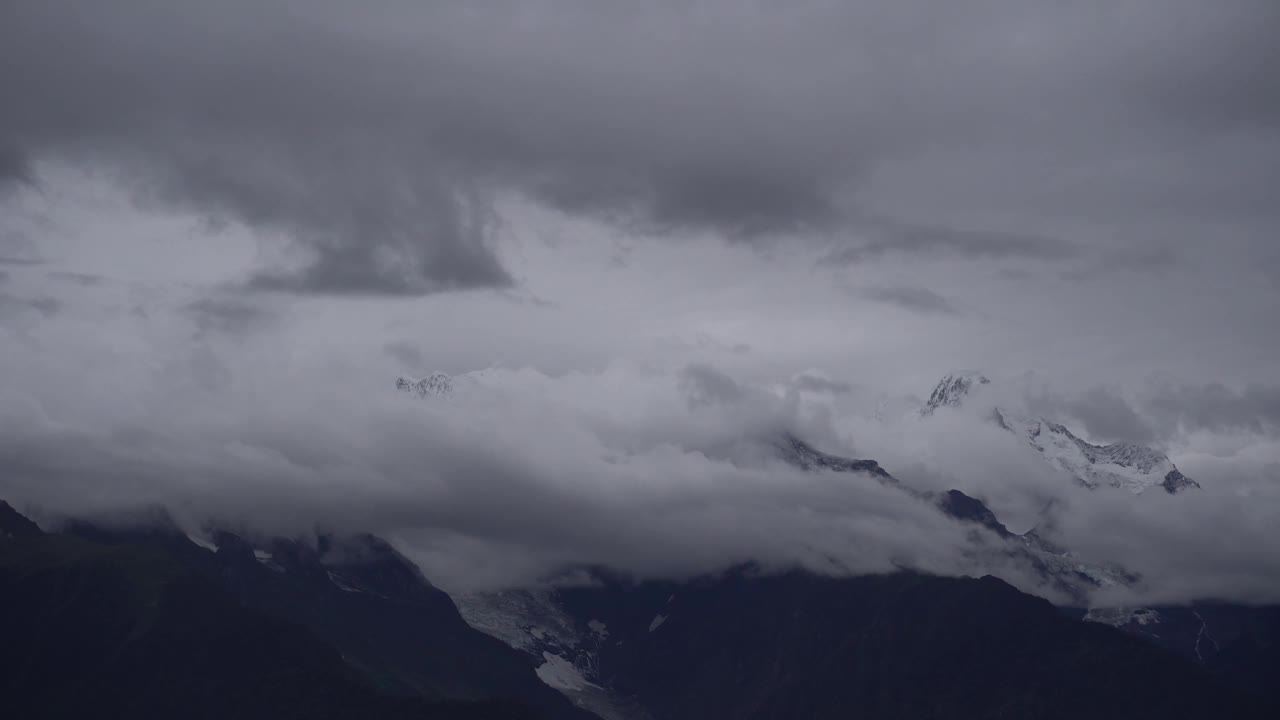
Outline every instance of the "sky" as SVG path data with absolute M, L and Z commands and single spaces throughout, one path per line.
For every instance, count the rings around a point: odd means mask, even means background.
M 743 449 L 783 427 L 829 451 L 870 458 L 921 487 L 971 490 L 1025 528 L 1048 496 L 1076 509 L 1057 524 L 1086 550 L 1148 567 L 1161 597 L 1280 598 L 1280 487 L 1280 82 L 1280 6 L 1271 0 L 731 2 L 727 0 L 467 2 L 248 2 L 8 0 L 0 17 L 0 495 L 27 507 L 73 513 L 150 502 L 280 532 L 327 526 L 392 534 L 437 582 L 465 587 L 527 581 L 570 563 L 604 563 L 647 574 L 688 574 L 752 559 L 860 573 L 907 565 L 938 572 L 975 572 L 958 528 L 873 487 L 813 484 Z M 981 369 L 1028 407 L 1096 442 L 1134 441 L 1162 449 L 1205 489 L 1196 503 L 1078 494 L 972 418 L 922 426 L 911 413 L 946 371 Z M 418 403 L 394 393 L 394 379 L 440 371 L 467 379 L 447 403 Z

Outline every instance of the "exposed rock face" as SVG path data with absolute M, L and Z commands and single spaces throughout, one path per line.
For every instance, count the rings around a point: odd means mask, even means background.
M 864 459 L 853 459 L 828 454 L 817 450 L 793 435 L 785 433 L 776 443 L 781 458 L 786 462 L 807 471 L 822 470 L 830 470 L 840 472 L 865 472 L 875 477 L 882 482 L 893 483 L 898 482 L 874 460 Z
M 450 376 L 444 373 L 436 372 L 423 379 L 417 379 L 402 377 L 398 378 L 396 382 L 397 390 L 422 398 L 433 396 L 450 396 L 454 391 L 454 381 Z
M 940 407 L 960 405 L 963 400 L 975 385 L 987 385 L 991 382 L 986 376 L 974 371 L 962 371 L 944 376 L 935 388 L 926 404 L 921 410 L 921 415 L 927 416 L 932 414 Z

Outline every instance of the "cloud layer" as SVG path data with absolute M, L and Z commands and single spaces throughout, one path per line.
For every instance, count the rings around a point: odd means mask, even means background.
M 1059 597 L 995 550 L 994 539 L 943 516 L 931 505 L 865 476 L 806 473 L 779 461 L 773 443 L 791 431 L 831 452 L 875 458 L 901 480 L 921 490 L 961 489 L 985 499 L 1016 531 L 1035 526 L 1092 559 L 1118 562 L 1145 575 L 1136 598 L 1175 601 L 1207 597 L 1258 600 L 1280 599 L 1280 560 L 1272 549 L 1280 502 L 1274 491 L 1274 467 L 1234 458 L 1201 476 L 1205 491 L 1173 498 L 1084 491 L 1056 473 L 974 408 L 922 419 L 915 412 L 885 413 L 867 404 L 865 391 L 809 373 L 767 387 L 741 381 L 708 364 L 693 364 L 672 373 L 620 361 L 600 370 L 552 376 L 530 369 L 488 369 L 458 376 L 454 397 L 419 399 L 393 390 L 392 358 L 359 374 L 332 364 L 340 358 L 282 358 L 269 343 L 238 339 L 217 346 L 204 310 L 181 312 L 171 332 L 194 331 L 177 352 L 100 357 L 83 383 L 57 383 L 78 362 L 71 356 L 55 363 L 25 344 L 3 361 L 4 374 L 50 381 L 5 389 L 0 417 L 0 495 L 43 513 L 90 513 L 161 502 L 192 528 L 211 521 L 258 532 L 303 535 L 325 530 L 370 531 L 391 536 L 442 586 L 462 590 L 532 582 L 572 566 L 597 563 L 644 576 L 683 577 L 749 561 L 840 574 L 887 572 L 904 566 L 944 574 L 998 574 L 1033 592 Z
M 338 527 L 393 534 L 440 581 L 462 586 L 522 581 L 571 563 L 604 563 L 646 574 L 683 575 L 750 559 L 845 573 L 908 566 L 952 574 L 998 570 L 954 521 L 871 482 L 800 474 L 769 460 L 766 438 L 786 427 L 828 451 L 872 458 L 915 487 L 979 494 L 1017 530 L 1039 525 L 1081 552 L 1141 569 L 1148 598 L 1276 598 L 1277 475 L 1280 227 L 1280 94 L 1273 89 L 1280 7 L 1272 0 L 1194 0 L 763 2 L 669 0 L 625 7 L 580 0 L 517 2 L 301 1 L 9 0 L 0 15 L 0 494 L 63 512 L 163 501 L 196 522 L 209 515 L 279 533 Z M 1024 377 L 1007 400 L 1068 423 L 1091 440 L 1155 443 L 1205 487 L 1193 499 L 1082 493 L 976 416 L 922 423 L 911 411 L 940 375 L 959 366 Z M 396 375 L 483 368 L 454 403 L 416 404 L 392 392 Z
M 74 162 L 108 173 L 149 207 L 180 208 L 245 225 L 290 251 L 252 276 L 254 287 L 300 293 L 417 294 L 512 283 L 496 249 L 494 198 L 507 191 L 568 213 L 596 217 L 647 235 L 707 231 L 732 240 L 820 235 L 840 246 L 831 257 L 856 263 L 898 252 L 1061 261 L 1088 244 L 1139 243 L 1154 219 L 1176 215 L 1197 225 L 1230 223 L 1252 238 L 1274 221 L 1280 106 L 1265 69 L 1280 63 L 1271 34 L 1280 18 L 1270 0 L 1233 0 L 1208 13 L 1196 0 L 1076 3 L 985 1 L 960 7 L 937 1 L 834 3 L 661 2 L 640 7 L 607 7 L 577 0 L 484 3 L 379 1 L 358 10 L 341 2 L 164 2 L 125 0 L 108 7 L 65 0 L 7 2 L 0 31 L 0 88 L 9 101 L 0 122 L 0 184 L 34 180 L 41 162 Z M 1132 228 L 1119 241 L 1078 219 L 1088 217 Z

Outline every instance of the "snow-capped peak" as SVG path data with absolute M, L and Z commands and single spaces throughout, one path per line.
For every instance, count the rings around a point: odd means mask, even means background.
M 396 380 L 396 389 L 423 398 L 430 396 L 447 396 L 452 394 L 454 390 L 454 381 L 448 374 L 436 372 L 425 378 L 419 379 L 401 377 Z
M 937 408 L 945 406 L 958 406 L 976 385 L 987 385 L 991 382 L 987 377 L 976 371 L 961 371 L 945 375 L 934 389 L 925 405 L 921 410 L 921 415 L 931 415 Z
M 1136 494 L 1158 485 L 1171 494 L 1189 488 L 1199 488 L 1198 483 L 1182 474 L 1165 454 L 1155 449 L 1129 442 L 1122 442 L 1106 445 L 1094 445 L 1080 438 L 1063 425 L 1042 417 L 1026 416 L 1000 406 L 992 406 L 990 415 L 999 426 L 1022 439 L 1039 453 L 1046 462 L 1071 476 L 1078 482 L 1092 489 L 1103 485 L 1128 490 Z M 988 385 L 992 382 L 982 374 L 970 371 L 948 374 L 942 378 L 921 411 L 922 416 L 932 415 L 940 406 L 960 406 L 976 385 Z

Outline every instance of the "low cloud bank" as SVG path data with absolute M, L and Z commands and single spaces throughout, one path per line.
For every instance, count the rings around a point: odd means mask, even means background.
M 1035 526 L 1090 560 L 1111 560 L 1143 574 L 1144 582 L 1115 602 L 1211 597 L 1257 601 L 1280 600 L 1280 562 L 1274 549 L 1280 497 L 1266 481 L 1265 451 L 1193 463 L 1205 490 L 1175 497 L 1080 490 L 976 412 L 878 416 L 859 390 L 793 379 L 767 388 L 746 384 L 701 364 L 670 372 L 617 363 L 598 371 L 551 376 L 532 370 L 489 369 L 458 377 L 451 397 L 417 398 L 395 391 L 390 374 L 374 367 L 351 383 L 328 382 L 329 363 L 240 350 L 232 362 L 204 348 L 142 368 L 126 356 L 102 358 L 85 384 L 57 383 L 59 360 L 35 367 L 36 354 L 15 353 L 3 362 L 9 371 L 50 381 L 6 388 L 0 408 L 0 494 L 21 507 L 50 514 L 83 514 L 160 502 L 186 525 L 215 522 L 272 534 L 305 535 L 319 531 L 370 531 L 391 537 L 446 589 L 469 590 L 532 582 L 571 565 L 600 564 L 645 576 L 683 577 L 750 561 L 838 574 L 877 573 L 907 567 L 946 575 L 996 573 L 1031 591 L 1052 594 L 995 550 L 993 537 L 947 518 L 927 503 L 861 475 L 804 472 L 780 462 L 769 444 L 784 431 L 796 432 L 827 452 L 874 458 L 903 482 L 925 491 L 956 488 L 983 498 L 1017 532 Z

